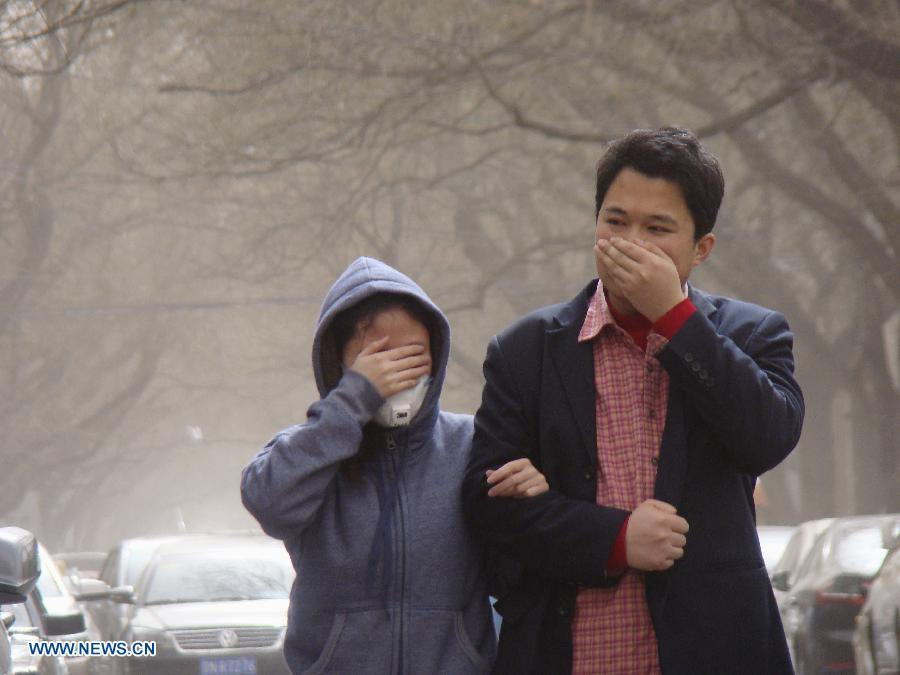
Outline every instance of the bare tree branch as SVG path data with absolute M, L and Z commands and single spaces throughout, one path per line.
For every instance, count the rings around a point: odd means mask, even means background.
M 842 9 L 839 4 L 820 0 L 766 0 L 767 4 L 790 18 L 815 41 L 854 67 L 882 78 L 900 80 L 900 44 L 887 38 L 891 36 L 897 38 L 899 26 L 867 25 L 857 17 Z

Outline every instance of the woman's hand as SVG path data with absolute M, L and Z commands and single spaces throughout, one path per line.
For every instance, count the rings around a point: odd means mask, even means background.
M 414 387 L 422 376 L 431 374 L 431 359 L 423 345 L 409 345 L 388 350 L 383 349 L 389 339 L 387 335 L 367 344 L 359 353 L 349 368 L 365 376 L 373 385 L 384 400 L 395 394 Z
M 520 499 L 538 496 L 548 491 L 549 486 L 543 474 L 536 469 L 528 458 L 521 458 L 507 463 L 495 470 L 490 470 L 486 472 L 488 484 L 493 485 L 487 494 L 491 497 L 509 497 Z

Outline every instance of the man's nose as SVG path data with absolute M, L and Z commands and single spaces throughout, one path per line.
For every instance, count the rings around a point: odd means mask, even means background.
M 640 238 L 639 228 L 637 224 L 629 223 L 616 228 L 612 235 L 613 236 L 617 236 L 628 241 L 633 242 Z

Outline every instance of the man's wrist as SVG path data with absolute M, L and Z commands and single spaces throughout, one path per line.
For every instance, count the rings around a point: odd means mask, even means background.
M 628 568 L 627 560 L 626 533 L 630 517 L 629 515 L 625 520 L 621 526 L 605 568 L 606 575 L 616 576 L 624 572 Z

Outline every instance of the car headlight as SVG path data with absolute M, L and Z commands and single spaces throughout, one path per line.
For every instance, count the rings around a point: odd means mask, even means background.
M 128 638 L 128 642 L 154 642 L 156 645 L 156 653 L 175 650 L 175 643 L 171 634 L 164 630 L 154 628 L 139 626 L 132 626 Z

